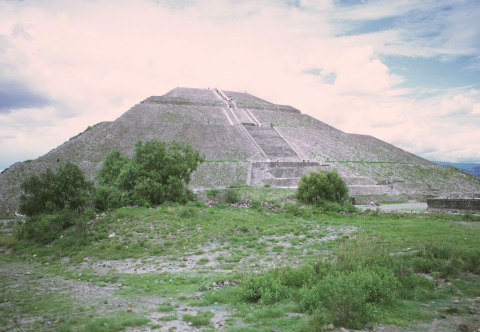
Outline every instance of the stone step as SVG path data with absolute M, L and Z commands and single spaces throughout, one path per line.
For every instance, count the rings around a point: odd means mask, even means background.
M 265 179 L 264 182 L 266 184 L 270 184 L 271 187 L 290 188 L 297 188 L 300 178 L 276 178 L 274 179 Z
M 245 115 L 245 114 L 242 110 L 235 108 L 231 108 L 231 111 L 235 113 L 236 116 L 240 122 L 240 123 L 244 123 L 248 125 L 248 124 L 253 125 L 255 124 Z
M 374 179 L 367 177 L 342 177 L 346 184 L 349 185 L 376 185 L 377 183 Z
M 268 159 L 281 159 L 286 158 L 295 159 L 299 160 L 297 154 L 289 147 L 287 143 L 273 128 L 264 126 L 244 126 L 250 135 L 266 154 Z
M 290 167 L 288 168 L 274 168 L 270 170 L 270 175 L 271 173 L 273 177 L 278 178 L 299 178 L 304 174 L 308 174 L 309 170 L 304 168 L 305 167 Z

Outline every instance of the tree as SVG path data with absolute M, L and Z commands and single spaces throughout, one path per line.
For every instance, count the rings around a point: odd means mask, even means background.
M 106 206 L 118 204 L 118 199 L 122 199 L 125 203 L 144 204 L 160 204 L 166 201 L 182 202 L 192 197 L 192 193 L 186 188 L 191 180 L 191 175 L 205 159 L 189 145 L 184 143 L 174 142 L 168 144 L 155 139 L 144 142 L 138 141 L 135 145 L 134 155 L 131 159 L 126 156 L 122 156 L 118 151 L 114 151 L 106 157 L 104 164 L 97 177 L 99 184 L 110 187 L 108 189 L 102 188 L 102 202 L 97 201 L 97 206 Z M 118 192 L 124 192 L 119 197 Z M 110 197 L 116 197 L 114 202 Z
M 21 188 L 24 192 L 20 198 L 20 212 L 24 213 L 28 216 L 43 214 L 51 214 L 64 209 L 77 210 L 85 206 L 88 200 L 89 195 L 93 192 L 93 183 L 86 180 L 84 174 L 77 166 L 68 161 L 64 167 L 59 166 L 56 173 L 49 169 L 39 175 L 33 175 L 28 178 L 21 184 Z
M 302 175 L 296 194 L 297 201 L 307 204 L 319 204 L 323 202 L 333 202 L 343 204 L 348 200 L 348 188 L 344 180 L 339 176 L 338 171 L 334 170 L 330 172 L 323 171 L 317 172 L 312 171 L 307 175 Z

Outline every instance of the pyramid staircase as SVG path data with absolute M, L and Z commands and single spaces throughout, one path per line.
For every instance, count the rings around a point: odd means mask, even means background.
M 267 160 L 274 161 L 300 161 L 299 157 L 286 141 L 274 128 L 267 126 L 263 126 L 245 125 L 244 127 L 250 135 L 260 147 L 265 154 Z

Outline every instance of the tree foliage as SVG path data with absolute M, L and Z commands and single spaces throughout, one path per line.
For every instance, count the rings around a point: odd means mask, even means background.
M 330 172 L 325 171 L 315 172 L 311 171 L 308 175 L 302 175 L 299 184 L 298 189 L 296 193 L 296 197 L 299 202 L 307 204 L 319 204 L 323 202 L 333 202 L 341 204 L 345 203 L 348 199 L 348 188 L 344 180 L 339 176 L 338 171 L 334 170 Z
M 177 202 L 184 202 L 192 197 L 192 193 L 186 188 L 191 180 L 191 175 L 204 160 L 200 153 L 189 145 L 184 143 L 174 142 L 168 144 L 155 139 L 144 142 L 138 141 L 135 145 L 135 151 L 133 157 L 123 156 L 116 149 L 106 157 L 102 168 L 97 175 L 97 179 L 100 185 L 98 189 L 96 202 L 98 208 L 118 207 L 127 204 L 134 204 L 145 205 L 160 204 L 166 201 Z
M 43 214 L 52 214 L 64 209 L 71 210 L 76 210 L 83 207 L 87 204 L 89 196 L 93 191 L 93 183 L 86 180 L 84 174 L 77 166 L 68 161 L 64 167 L 59 166 L 56 173 L 49 169 L 39 175 L 33 175 L 28 178 L 21 184 L 21 188 L 24 192 L 20 198 L 20 212 L 24 213 L 28 216 Z

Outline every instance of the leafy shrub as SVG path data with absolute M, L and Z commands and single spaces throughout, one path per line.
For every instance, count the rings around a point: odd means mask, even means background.
M 30 239 L 37 243 L 44 245 L 51 243 L 58 238 L 63 230 L 74 225 L 79 219 L 77 215 L 67 210 L 64 210 L 56 214 L 52 215 L 40 214 L 42 215 L 35 215 L 26 219 L 26 223 L 20 226 L 16 229 L 15 236 L 20 239 Z
M 204 159 L 200 154 L 189 145 L 184 143 L 174 142 L 167 144 L 155 139 L 144 142 L 138 141 L 135 145 L 135 152 L 132 158 L 121 155 L 116 149 L 106 157 L 102 168 L 97 175 L 97 179 L 100 185 L 111 189 L 100 188 L 96 199 L 97 207 L 102 208 L 108 208 L 110 204 L 114 206 L 131 204 L 146 206 L 163 203 L 168 201 L 184 203 L 195 198 L 193 194 L 187 187 L 191 179 L 191 174 Z
M 212 199 L 214 198 L 221 193 L 221 190 L 213 188 L 208 190 L 207 189 L 206 194 L 207 198 Z
M 322 202 L 334 202 L 340 204 L 344 204 L 348 199 L 348 188 L 343 179 L 339 176 L 337 171 L 336 170 L 329 172 L 324 171 L 316 172 L 311 171 L 308 175 L 302 175 L 296 194 L 296 197 L 299 202 L 307 204 L 318 204 Z
M 51 214 L 65 209 L 74 210 L 82 209 L 87 205 L 88 199 L 93 190 L 93 183 L 86 180 L 84 174 L 77 166 L 68 161 L 64 167 L 59 166 L 56 173 L 49 169 L 39 175 L 33 175 L 22 182 L 21 189 L 25 192 L 20 197 L 20 211 L 28 216 L 44 214 Z
M 224 194 L 224 199 L 226 203 L 238 203 L 240 200 L 240 194 L 237 190 L 230 188 L 226 188 Z
M 288 297 L 290 293 L 288 288 L 282 284 L 279 278 L 273 278 L 268 272 L 263 274 L 254 274 L 250 276 L 244 281 L 238 289 L 238 296 L 242 299 L 248 301 L 256 301 L 261 300 L 265 304 L 270 304 Z

